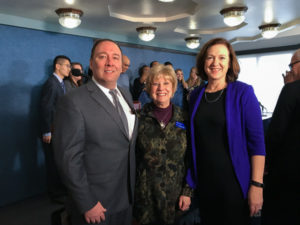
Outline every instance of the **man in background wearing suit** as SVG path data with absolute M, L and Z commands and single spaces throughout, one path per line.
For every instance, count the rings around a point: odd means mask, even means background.
M 57 100 L 64 95 L 65 91 L 63 78 L 68 77 L 71 69 L 71 62 L 69 58 L 63 55 L 57 55 L 53 61 L 53 73 L 48 79 L 44 85 L 42 89 L 41 102 L 41 127 L 43 146 L 45 154 L 45 159 L 47 175 L 47 179 L 48 193 L 51 200 L 56 201 L 61 201 L 63 196 L 67 193 L 59 177 L 57 169 L 55 165 L 52 144 L 53 121 L 54 113 L 55 113 Z
M 268 174 L 265 182 L 266 184 L 264 199 L 263 216 L 263 225 L 283 225 L 287 224 L 292 225 L 300 225 L 300 170 L 300 85 L 300 79 L 295 79 L 295 80 L 284 85 L 279 97 L 268 129 L 266 145 L 267 149 Z M 300 77 L 300 48 L 293 55 L 289 66 L 294 78 Z
M 61 98 L 58 104 L 55 119 L 54 148 L 56 161 L 63 179 L 71 197 L 69 207 L 72 225 L 99 223 L 107 225 L 130 225 L 132 218 L 132 206 L 135 182 L 135 144 L 137 129 L 137 119 L 129 92 L 117 86 L 117 81 L 122 69 L 122 53 L 120 48 L 113 40 L 98 40 L 93 46 L 90 59 L 90 67 L 93 73 L 92 79 L 86 84 L 78 88 Z

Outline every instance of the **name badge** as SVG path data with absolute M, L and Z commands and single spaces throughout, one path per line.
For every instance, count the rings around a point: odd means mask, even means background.
M 180 122 L 177 121 L 175 124 L 176 127 L 186 130 L 186 127 L 184 123 Z

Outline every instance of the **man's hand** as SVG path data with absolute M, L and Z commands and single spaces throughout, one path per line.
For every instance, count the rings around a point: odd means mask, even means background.
M 105 215 L 106 209 L 102 206 L 100 202 L 96 202 L 98 203 L 91 209 L 86 212 L 85 212 L 84 216 L 87 223 L 100 223 L 100 222 L 105 220 Z
M 189 209 L 191 202 L 191 198 L 187 196 L 181 195 L 179 199 L 179 208 L 180 210 L 185 211 Z
M 51 135 L 47 136 L 43 136 L 42 138 L 42 141 L 45 143 L 50 144 L 51 140 Z
M 292 82 L 296 80 L 296 79 L 293 72 L 291 71 L 286 71 L 286 72 L 285 76 L 283 73 L 282 75 L 284 82 L 284 84 Z

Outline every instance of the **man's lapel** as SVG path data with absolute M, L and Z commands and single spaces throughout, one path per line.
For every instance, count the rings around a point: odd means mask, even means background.
M 114 106 L 107 97 L 97 85 L 92 81 L 91 81 L 86 84 L 91 96 L 106 112 L 119 127 L 127 138 L 128 138 L 120 117 L 115 107 Z

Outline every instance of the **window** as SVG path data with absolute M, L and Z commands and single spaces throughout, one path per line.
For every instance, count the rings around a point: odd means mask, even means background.
M 265 107 L 267 112 L 273 112 L 277 102 L 279 95 L 284 84 L 282 74 L 285 74 L 285 70 L 289 70 L 288 66 L 293 53 L 293 51 L 289 51 L 285 52 L 267 53 L 251 55 L 247 55 L 237 56 L 240 64 L 241 70 L 238 80 L 244 82 L 253 86 L 254 90 L 259 102 Z

